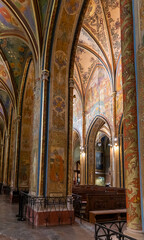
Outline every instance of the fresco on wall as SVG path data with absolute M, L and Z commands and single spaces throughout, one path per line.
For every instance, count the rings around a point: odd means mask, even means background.
M 20 30 L 21 27 L 14 15 L 3 5 L 2 1 L 0 1 L 0 30 L 6 30 L 11 29 L 11 30 L 13 29 Z
M 6 110 L 7 116 L 9 115 L 10 104 L 11 102 L 9 97 L 7 93 L 4 91 L 0 89 L 0 99 L 4 105 L 4 106 Z
M 64 148 L 55 147 L 57 148 L 52 147 L 52 149 L 50 157 L 50 180 L 53 182 L 64 183 Z
M 82 121 L 83 123 L 82 116 L 83 111 L 82 108 L 82 103 L 79 95 L 77 91 L 74 88 L 73 95 L 74 96 L 76 97 L 73 100 L 73 104 L 74 102 L 73 107 L 73 128 L 77 130 L 80 134 L 82 138 Z
M 23 71 L 25 60 L 25 56 L 29 49 L 26 44 L 19 39 L 17 38 L 6 38 L 4 39 L 0 39 L 0 46 L 3 50 L 4 53 L 10 64 L 11 69 L 12 69 L 15 81 L 18 88 L 19 88 L 21 83 Z
M 34 74 L 34 66 L 33 62 L 31 62 L 28 74 L 27 79 L 24 96 L 23 100 L 22 111 L 21 131 L 21 138 L 20 153 L 19 172 L 20 172 L 19 177 L 20 175 L 19 183 L 19 187 L 22 187 L 29 188 L 30 168 L 31 163 L 32 143 L 32 133 L 33 109 L 33 98 L 34 100 L 33 92 L 35 75 Z
M 123 112 L 123 97 L 122 82 L 122 69 L 121 60 L 120 60 L 117 71 L 116 86 L 117 95 L 116 96 L 116 122 L 118 128 Z
M 0 56 L 0 77 L 5 83 L 9 88 L 10 89 L 12 93 L 14 93 L 12 84 L 10 78 L 6 65 L 1 55 Z
M 34 33 L 36 32 L 34 17 L 33 11 L 32 2 L 31 0 L 13 0 L 13 2 L 15 5 L 24 16 L 31 27 Z
M 106 117 L 111 123 L 112 119 L 112 101 L 111 94 L 112 92 L 111 87 L 111 83 L 108 75 L 104 68 L 96 68 L 96 69 L 93 75 L 89 86 L 86 93 L 85 103 L 86 109 L 86 128 L 87 130 L 90 125 L 90 124 L 97 114 L 98 115 L 102 115 Z
M 41 83 L 40 79 L 36 79 L 38 80 L 35 80 L 33 94 L 34 92 L 34 102 L 33 113 L 34 111 L 33 117 L 33 121 L 32 126 L 33 124 L 32 137 L 32 157 L 31 171 L 30 169 L 31 173 L 32 181 L 30 181 L 30 191 L 32 194 L 36 194 L 37 186 L 37 178 L 38 160 L 38 150 L 39 134 L 39 130 L 40 112 L 40 93 Z

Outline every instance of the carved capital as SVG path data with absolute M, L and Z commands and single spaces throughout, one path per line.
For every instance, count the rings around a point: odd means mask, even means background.
M 69 86 L 70 88 L 74 88 L 74 82 L 73 78 L 69 78 Z
M 49 81 L 50 72 L 47 70 L 43 70 L 41 76 L 41 81 Z

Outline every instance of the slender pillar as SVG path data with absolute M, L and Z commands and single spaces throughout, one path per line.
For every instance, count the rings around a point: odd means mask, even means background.
M 70 78 L 69 81 L 69 136 L 68 153 L 68 196 L 71 196 L 72 194 L 72 186 L 73 170 L 73 138 L 72 140 L 73 132 L 73 93 L 74 83 L 73 78 Z
M 137 119 L 136 88 L 135 70 L 134 63 L 134 52 L 133 29 L 132 1 L 133 0 L 121 0 L 121 25 L 122 55 L 122 75 L 123 85 L 124 119 L 124 146 L 125 168 L 125 177 L 126 195 L 127 217 L 127 229 L 126 233 L 131 236 L 133 236 L 137 239 L 144 239 L 144 236 L 141 231 L 142 231 L 141 203 L 140 200 L 140 185 L 139 168 L 138 145 Z
M 48 108 L 47 103 L 48 91 L 49 85 L 48 87 L 49 79 L 49 75 L 50 75 L 48 70 L 43 70 L 41 75 L 41 79 L 43 87 L 43 91 L 42 114 L 42 128 L 41 143 L 41 150 L 40 167 L 39 185 L 40 186 L 39 191 L 39 195 L 44 196 L 42 195 L 46 195 L 46 191 L 45 193 L 47 187 L 45 187 L 47 178 L 46 177 L 46 171 L 47 167 L 46 160 L 46 140 L 47 128 L 46 124 L 47 120 L 47 114 Z
M 48 85 L 49 80 L 49 76 L 50 74 L 48 70 L 43 70 L 41 75 L 41 79 L 43 90 L 43 95 L 42 93 L 43 98 L 42 105 L 42 119 L 41 132 L 42 130 L 41 137 L 41 147 L 40 145 L 41 150 L 40 159 L 40 163 L 39 167 L 40 169 L 39 174 L 40 172 L 39 179 L 39 195 L 41 196 L 46 195 L 46 180 L 47 182 L 46 173 L 47 166 L 46 161 L 46 140 L 47 128 L 46 130 L 47 114 L 48 109 L 47 103 Z

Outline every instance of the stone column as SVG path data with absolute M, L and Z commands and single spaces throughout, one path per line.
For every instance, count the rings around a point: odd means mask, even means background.
M 47 136 L 47 110 L 48 112 L 47 100 L 49 88 L 49 76 L 50 74 L 48 70 L 43 70 L 41 75 L 41 79 L 43 88 L 43 92 L 42 97 L 43 95 L 42 108 L 42 115 L 41 136 L 41 148 L 40 161 L 40 165 L 39 188 L 39 195 L 41 196 L 45 195 L 45 191 L 46 177 L 46 171 L 47 167 L 46 158 L 46 152 L 47 148 L 46 144 Z
M 137 239 L 144 239 L 144 235 L 142 233 L 142 219 L 141 212 L 140 189 L 139 162 L 138 151 L 138 143 L 137 120 L 137 113 L 136 90 L 135 68 L 134 63 L 134 52 L 133 29 L 133 21 L 132 4 L 132 0 L 121 0 L 121 25 L 122 55 L 122 69 L 123 91 L 124 113 L 124 123 L 123 121 L 124 129 L 124 145 L 125 167 L 125 176 L 126 196 L 127 218 L 127 228 L 126 235 L 133 236 Z
M 72 140 L 73 134 L 73 93 L 74 83 L 73 78 L 70 78 L 69 81 L 69 137 L 68 154 L 68 174 L 67 172 L 68 176 L 68 196 L 71 196 L 72 194 L 72 188 L 73 172 L 73 138 Z

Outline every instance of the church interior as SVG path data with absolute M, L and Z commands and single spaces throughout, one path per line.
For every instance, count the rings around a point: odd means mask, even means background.
M 75 217 L 79 216 L 94 224 L 106 220 L 126 220 L 126 228 L 124 234 L 134 239 L 144 240 L 144 110 L 143 106 L 144 100 L 144 5 L 144 0 L 0 0 L 0 195 L 8 195 L 9 205 L 19 203 L 19 216 L 21 220 L 25 217 L 35 226 L 41 226 L 45 224 L 50 226 L 74 224 Z

